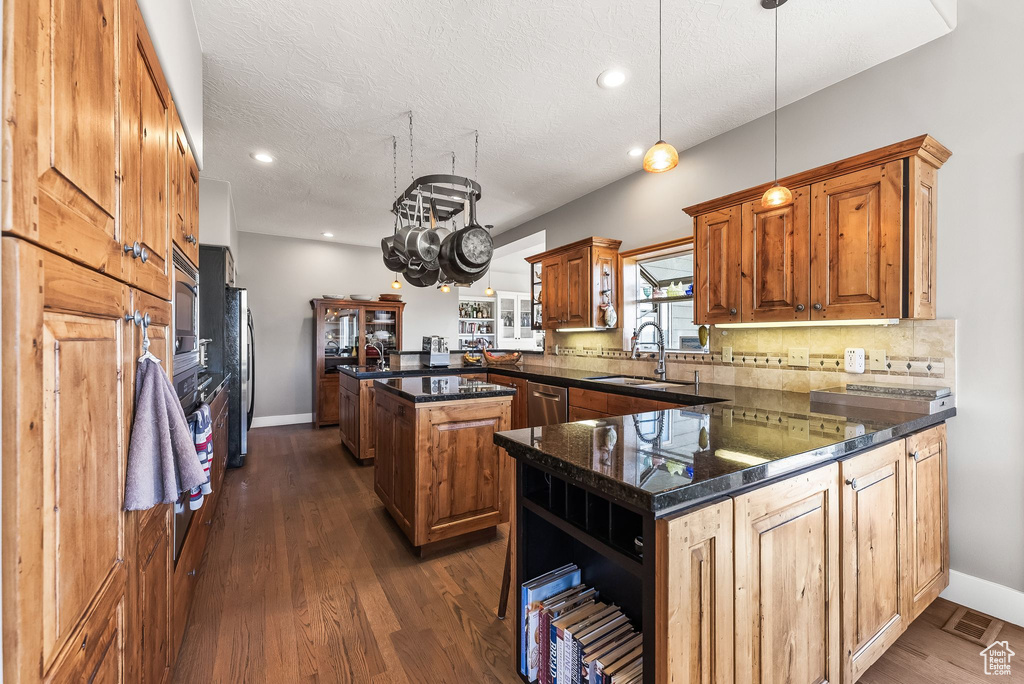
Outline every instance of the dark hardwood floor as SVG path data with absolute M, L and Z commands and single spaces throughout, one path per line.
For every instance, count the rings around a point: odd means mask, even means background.
M 342 449 L 336 429 L 301 425 L 252 430 L 246 468 L 228 471 L 174 676 L 176 682 L 397 682 L 519 682 L 512 664 L 513 618 L 500 622 L 495 616 L 505 550 L 506 526 L 490 542 L 420 560 L 385 512 L 372 490 L 372 468 L 359 467 Z M 924 684 L 991 681 L 983 673 L 979 647 L 939 630 L 955 606 L 939 599 L 861 679 L 864 684 Z M 1007 625 L 999 636 L 1024 655 L 1024 629 Z M 1013 677 L 1001 681 L 1024 681 L 1023 661 Z

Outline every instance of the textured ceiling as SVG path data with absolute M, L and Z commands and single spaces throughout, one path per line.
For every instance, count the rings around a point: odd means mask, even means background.
M 206 167 L 202 175 L 231 182 L 240 230 L 319 239 L 321 231 L 332 231 L 338 241 L 374 245 L 391 227 L 392 176 L 391 135 L 399 136 L 399 188 L 410 183 L 407 111 L 415 112 L 415 174 L 447 172 L 455 149 L 458 173 L 472 174 L 473 129 L 480 130 L 481 222 L 494 224 L 496 233 L 511 228 L 638 169 L 639 160 L 625 156 L 629 147 L 647 147 L 657 139 L 657 3 L 653 0 L 505 0 L 498 2 L 388 0 L 373 2 L 349 0 L 192 0 L 204 50 Z M 665 3 L 665 138 L 682 150 L 771 111 L 773 16 L 754 0 L 670 0 Z M 790 0 L 780 13 L 780 100 L 791 102 L 942 35 L 951 30 L 930 0 Z M 627 83 L 616 91 L 597 88 L 596 75 L 614 65 L 630 74 Z M 266 167 L 249 158 L 253 150 L 268 150 L 278 161 Z

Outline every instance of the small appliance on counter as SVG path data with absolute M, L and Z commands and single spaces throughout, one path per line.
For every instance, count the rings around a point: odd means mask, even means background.
M 421 364 L 428 367 L 447 367 L 450 363 L 450 354 L 447 339 L 439 336 L 423 336 L 422 341 Z

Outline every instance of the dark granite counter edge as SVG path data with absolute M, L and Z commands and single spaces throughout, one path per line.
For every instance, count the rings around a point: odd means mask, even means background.
M 515 395 L 516 391 L 514 388 L 502 387 L 487 391 L 462 394 L 457 393 L 438 395 L 412 395 L 396 387 L 391 386 L 384 382 L 375 382 L 374 387 L 378 390 L 383 390 L 416 404 L 450 401 L 460 401 L 474 399 L 495 398 Z
M 924 415 L 894 427 L 801 454 L 797 454 L 691 485 L 684 485 L 674 490 L 655 494 L 606 478 L 591 470 L 575 466 L 568 462 L 498 433 L 494 437 L 494 442 L 507 450 L 511 456 L 537 466 L 557 476 L 596 492 L 616 502 L 663 517 L 723 496 L 732 496 L 770 483 L 801 471 L 843 459 L 903 437 L 914 432 L 939 424 L 956 415 L 956 409 L 952 408 L 934 414 Z
M 442 375 L 455 375 L 467 373 L 492 373 L 540 382 L 547 384 L 593 390 L 639 398 L 673 402 L 682 405 L 696 405 L 716 402 L 722 400 L 716 397 L 694 394 L 692 383 L 678 382 L 681 391 L 641 389 L 634 386 L 610 384 L 581 378 L 573 378 L 526 370 L 517 367 L 497 366 L 450 366 L 451 367 L 393 369 L 382 371 L 354 371 L 338 367 L 339 372 L 357 379 L 377 379 L 395 377 Z M 598 371 L 586 372 L 596 377 L 616 375 L 613 373 Z

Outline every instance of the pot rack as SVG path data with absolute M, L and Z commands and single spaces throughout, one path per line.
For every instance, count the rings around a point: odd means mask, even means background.
M 405 221 L 411 222 L 416 221 L 419 214 L 418 205 L 425 210 L 433 203 L 435 219 L 439 222 L 446 222 L 464 211 L 465 205 L 472 194 L 478 202 L 482 196 L 482 190 L 480 184 L 467 177 L 448 174 L 433 174 L 416 178 L 412 183 L 394 202 L 391 212 Z

